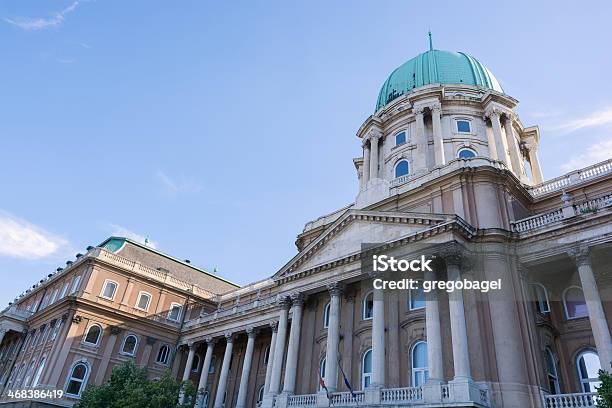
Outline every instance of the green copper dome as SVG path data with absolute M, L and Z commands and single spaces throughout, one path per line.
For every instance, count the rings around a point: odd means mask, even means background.
M 398 97 L 411 92 L 415 89 L 425 85 L 434 84 L 462 84 L 471 85 L 502 92 L 504 91 L 495 77 L 484 65 L 474 58 L 464 53 L 436 50 L 430 50 L 411 59 L 393 71 L 381 88 L 376 105 L 376 111 Z

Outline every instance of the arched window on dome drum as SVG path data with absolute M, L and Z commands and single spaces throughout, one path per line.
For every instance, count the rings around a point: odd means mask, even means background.
M 545 351 L 547 374 L 549 389 L 550 394 L 559 394 L 560 392 L 559 381 L 557 372 L 556 359 L 552 351 L 549 347 L 546 347 Z
M 579 354 L 577 358 L 577 365 L 578 375 L 581 386 L 583 392 L 595 392 L 597 387 L 601 385 L 598 375 L 598 371 L 601 369 L 599 357 L 594 351 L 588 350 Z
M 401 132 L 395 135 L 395 145 L 398 146 L 406 143 L 406 134 L 405 132 Z
M 395 178 L 399 177 L 404 176 L 409 174 L 409 164 L 407 160 L 401 160 L 396 164 L 395 169 Z
M 461 148 L 458 152 L 458 158 L 465 159 L 470 159 L 477 156 L 476 152 L 473 149 L 467 148 Z
M 364 390 L 371 384 L 372 370 L 372 349 L 368 349 L 362 356 L 362 370 L 361 389 Z
M 567 319 L 571 319 L 584 317 L 588 317 L 588 312 L 583 292 L 581 288 L 576 286 L 568 287 L 563 294 L 563 299 L 566 316 Z
M 427 343 L 424 341 L 419 341 L 413 346 L 411 354 L 412 382 L 412 387 L 418 387 L 424 385 L 428 378 L 429 374 L 428 370 L 427 353 Z

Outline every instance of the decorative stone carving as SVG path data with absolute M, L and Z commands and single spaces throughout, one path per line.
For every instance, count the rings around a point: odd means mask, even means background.
M 569 255 L 575 262 L 577 267 L 585 265 L 591 265 L 590 252 L 590 248 L 586 245 L 581 245 L 581 246 L 573 248 L 567 251 Z
M 273 333 L 276 333 L 278 330 L 278 321 L 272 321 L 274 322 L 270 322 L 269 325 Z
M 224 333 L 224 336 L 228 344 L 229 343 L 233 343 L 234 337 L 234 336 L 233 332 L 229 331 L 228 331 Z
M 332 282 L 327 284 L 327 288 L 332 296 L 339 296 L 342 294 L 343 290 L 343 285 L 337 282 Z
M 115 336 L 120 334 L 123 330 L 123 329 L 117 326 L 111 326 L 110 329 L 110 334 Z
M 157 340 L 156 338 L 151 336 L 147 336 L 146 339 L 146 344 L 151 346 L 155 344 Z
M 248 326 L 246 329 L 246 331 L 248 338 L 255 338 L 258 333 L 258 329 L 252 326 Z
M 303 305 L 305 300 L 305 296 L 301 293 L 297 292 L 295 292 L 290 295 L 291 301 L 294 306 L 298 305 L 302 306 Z

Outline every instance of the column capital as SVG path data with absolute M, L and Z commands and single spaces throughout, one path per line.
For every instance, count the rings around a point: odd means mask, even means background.
M 485 117 L 487 117 L 492 118 L 490 119 L 497 118 L 499 121 L 499 118 L 503 112 L 500 108 L 494 107 L 486 110 L 485 111 Z
M 110 334 L 113 335 L 117 336 L 118 335 L 124 330 L 118 326 L 111 326 L 110 329 Z
M 254 339 L 258 333 L 258 329 L 252 326 L 248 326 L 246 329 L 246 332 L 249 339 Z
M 355 299 L 355 291 L 351 289 L 344 291 L 344 296 L 346 300 L 347 303 L 354 303 Z
M 276 333 L 278 330 L 278 326 L 279 322 L 277 321 L 273 321 L 269 323 L 269 325 L 273 333 Z
M 590 254 L 591 250 L 588 245 L 582 245 L 577 247 L 569 249 L 568 254 L 575 262 L 577 267 L 584 266 L 590 266 L 591 264 Z
M 441 104 L 442 103 L 437 102 L 436 103 L 432 103 L 429 107 L 432 112 L 440 113 L 442 109 Z
M 506 125 L 511 126 L 514 121 L 516 118 L 516 114 L 513 112 L 505 112 L 505 121 Z
M 290 296 L 293 306 L 303 306 L 305 299 L 305 297 L 303 293 L 297 292 L 292 292 Z
M 195 349 L 196 341 L 188 341 L 186 344 L 190 351 Z
M 289 297 L 286 295 L 278 295 L 277 300 L 277 302 L 276 302 L 281 309 L 285 309 L 287 310 L 289 309 L 291 305 Z
M 368 132 L 367 136 L 367 140 L 369 140 L 371 144 L 374 143 L 375 143 L 382 137 L 382 133 L 379 130 L 371 129 Z
M 413 106 L 412 111 L 414 115 L 423 115 L 424 113 L 424 106 Z
M 226 340 L 227 343 L 233 343 L 234 337 L 234 333 L 230 331 L 226 331 L 224 334 L 224 336 Z
M 217 339 L 212 337 L 213 336 L 208 336 L 204 338 L 204 342 L 208 345 L 214 345 L 216 344 L 218 340 Z
M 331 296 L 339 296 L 343 293 L 344 289 L 343 285 L 338 282 L 332 282 L 327 284 L 327 288 L 330 293 Z

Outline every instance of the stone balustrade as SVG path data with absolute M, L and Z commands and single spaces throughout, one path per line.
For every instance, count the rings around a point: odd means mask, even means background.
M 528 190 L 533 197 L 539 197 L 553 192 L 557 192 L 567 188 L 593 179 L 598 177 L 612 173 L 612 159 L 578 170 L 572 172 L 537 185 L 530 188 Z
M 422 402 L 423 398 L 423 394 L 422 387 L 406 387 L 404 388 L 394 388 L 382 389 L 380 398 L 381 404 L 394 404 L 401 403 Z
M 539 214 L 516 221 L 516 222 L 511 223 L 512 231 L 521 233 L 527 231 L 539 228 L 563 219 L 562 209 L 558 209 L 553 211 L 541 214 Z
M 335 407 L 346 407 L 362 405 L 364 401 L 364 397 L 365 395 L 363 391 L 357 391 L 353 393 L 349 392 L 341 392 L 333 393 L 331 396 L 330 406 Z
M 288 397 L 287 404 L 288 407 L 303 407 L 316 406 L 317 400 L 317 394 L 307 394 L 305 395 L 293 395 Z
M 581 408 L 596 407 L 597 398 L 595 393 L 572 393 L 568 394 L 543 394 L 542 396 L 543 408 L 575 408 L 579 407 Z

